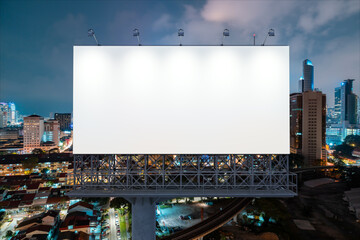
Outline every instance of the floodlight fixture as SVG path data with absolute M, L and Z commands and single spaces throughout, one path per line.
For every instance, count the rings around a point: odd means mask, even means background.
M 138 29 L 136 27 L 133 31 L 133 36 L 136 37 L 137 37 L 139 47 L 140 46 L 141 46 L 140 42 L 140 38 L 139 37 L 140 33 Z
M 272 37 L 275 36 L 275 32 L 274 29 L 269 29 L 269 30 L 262 45 L 263 46 L 264 46 L 268 36 Z
M 180 44 L 178 45 L 182 46 L 182 42 L 181 41 L 183 36 L 184 38 L 184 30 L 180 28 L 178 31 L 178 35 Z
M 229 37 L 230 34 L 228 29 L 224 29 L 223 34 L 223 36 L 221 46 L 223 46 L 224 41 L 225 37 Z
M 100 46 L 100 45 L 97 40 L 95 33 L 93 29 L 89 29 L 88 32 L 88 37 L 93 37 L 97 45 Z
M 253 44 L 255 47 L 255 42 L 256 34 L 254 32 L 253 37 Z

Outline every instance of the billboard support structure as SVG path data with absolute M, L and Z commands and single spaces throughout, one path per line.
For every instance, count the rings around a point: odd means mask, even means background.
M 167 199 L 179 197 L 292 197 L 297 195 L 297 183 L 296 174 L 289 172 L 289 155 L 187 155 L 183 154 L 177 155 L 105 155 L 74 155 L 74 170 L 72 175 L 68 176 L 68 184 L 73 186 L 73 190 L 67 194 L 71 197 L 125 197 L 133 206 L 133 239 L 155 239 L 155 203 Z

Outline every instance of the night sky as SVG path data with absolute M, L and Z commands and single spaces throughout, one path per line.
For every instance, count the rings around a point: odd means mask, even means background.
M 223 28 L 229 28 L 230 36 L 225 40 L 225 44 L 240 45 L 252 45 L 252 34 L 256 33 L 258 46 L 262 43 L 269 28 L 274 28 L 277 36 L 267 39 L 267 45 L 290 45 L 290 70 L 291 92 L 297 91 L 298 80 L 302 73 L 302 60 L 310 58 L 315 66 L 315 86 L 327 94 L 328 104 L 333 106 L 334 88 L 340 85 L 341 81 L 348 78 L 355 79 L 355 93 L 360 94 L 360 0 L 338 1 L 328 0 L 313 1 L 297 0 L 263 1 L 259 0 L 249 1 L 179 1 L 175 0 L 151 1 L 32 1 L 0 0 L 0 101 L 14 101 L 20 113 L 27 114 L 34 113 L 48 117 L 50 112 L 72 112 L 72 45 L 94 45 L 94 39 L 87 37 L 87 29 L 93 28 L 101 45 L 137 45 L 137 40 L 132 35 L 132 30 L 137 27 L 140 31 L 140 38 L 143 45 L 178 45 L 177 29 L 182 28 L 185 32 L 183 44 L 219 45 L 221 41 Z M 103 115 L 101 109 L 93 109 Z

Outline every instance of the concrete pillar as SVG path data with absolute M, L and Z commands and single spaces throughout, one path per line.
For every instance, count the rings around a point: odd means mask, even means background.
M 132 240 L 155 240 L 156 238 L 155 229 L 156 231 L 156 227 L 155 220 L 156 222 L 155 207 L 155 199 L 148 197 L 138 197 L 134 198 L 128 198 L 132 205 Z

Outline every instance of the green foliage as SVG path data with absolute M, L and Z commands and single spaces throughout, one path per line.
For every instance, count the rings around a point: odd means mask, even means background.
M 60 153 L 59 148 L 54 148 L 49 150 L 49 154 L 53 154 Z
M 45 151 L 39 148 L 35 148 L 32 152 L 32 154 L 44 154 L 45 152 Z
M 343 143 L 343 144 L 336 146 L 335 149 L 334 155 L 337 157 L 352 157 L 352 153 L 354 149 L 355 148 L 351 146 L 346 144 L 347 143 Z
M 14 235 L 14 233 L 10 230 L 9 229 L 6 233 L 5 238 L 12 238 Z
M 291 169 L 295 168 L 299 168 L 303 166 L 304 164 L 304 156 L 300 154 L 295 154 L 291 153 L 289 156 L 289 166 Z
M 348 145 L 355 147 L 359 147 L 360 145 L 360 135 L 349 135 L 344 139 L 344 143 L 346 143 Z
M 38 158 L 36 157 L 29 157 L 31 158 L 24 159 L 22 162 L 23 169 L 29 169 L 31 171 L 37 166 L 38 162 Z
M 283 206 L 277 199 L 267 198 L 260 198 L 255 200 L 254 206 L 260 213 L 263 212 L 263 216 L 265 221 L 264 223 L 266 224 L 270 217 L 276 220 L 276 221 L 280 221 L 288 218 L 287 214 L 287 212 L 283 207 Z
M 350 168 L 345 168 L 343 172 L 342 177 L 347 183 L 351 188 L 360 187 L 360 168 L 358 167 L 348 167 Z
M 81 199 L 85 202 L 90 203 L 99 203 L 100 206 L 106 205 L 108 203 L 109 199 L 108 197 L 103 197 L 105 198 L 85 198 Z
M 127 206 L 131 205 L 126 199 L 119 197 L 117 198 L 115 198 L 110 201 L 110 207 L 113 208 L 118 209 L 123 208 Z

